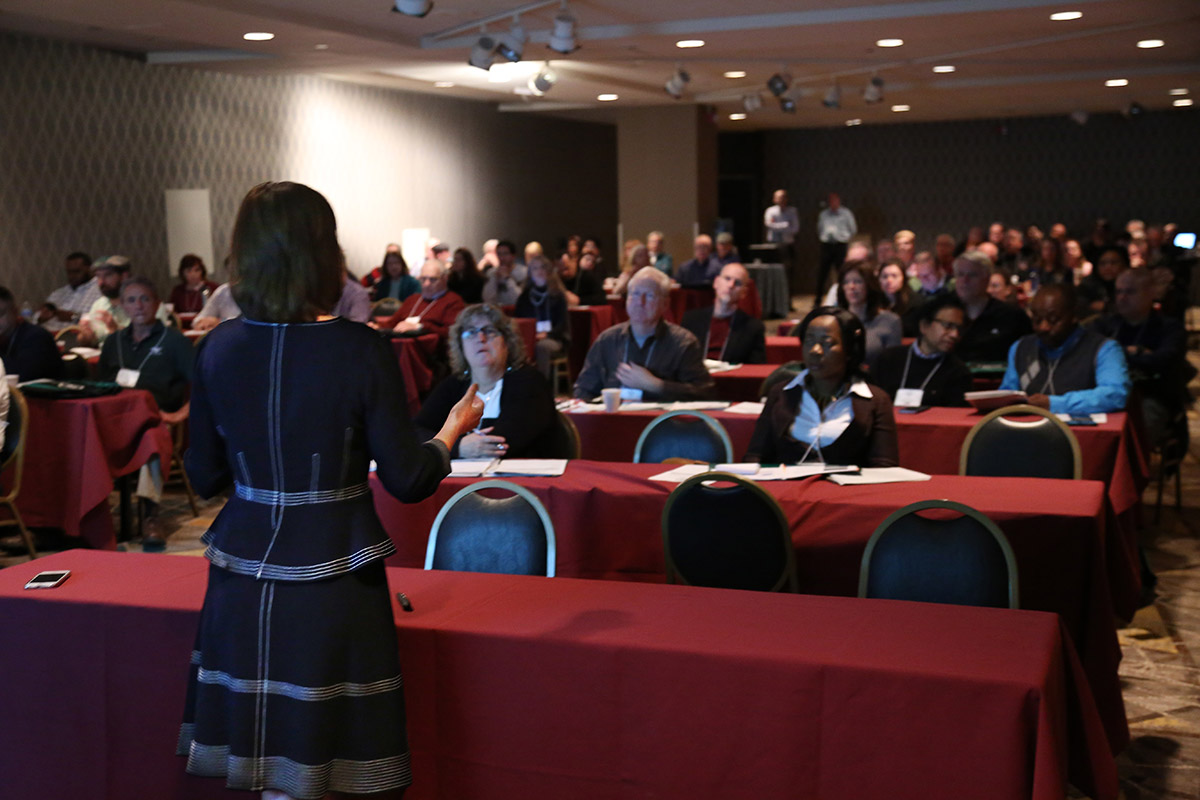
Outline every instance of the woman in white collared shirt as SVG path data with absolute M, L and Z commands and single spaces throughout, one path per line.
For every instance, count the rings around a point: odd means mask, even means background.
M 898 449 L 892 403 L 885 392 L 867 382 L 860 368 L 865 354 L 865 331 L 859 319 L 846 309 L 823 305 L 808 314 L 798 328 L 806 368 L 790 383 L 777 385 L 770 393 L 751 440 L 746 460 L 767 463 L 819 462 L 870 467 L 897 466 Z

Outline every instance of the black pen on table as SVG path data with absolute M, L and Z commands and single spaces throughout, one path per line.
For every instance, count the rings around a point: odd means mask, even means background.
M 409 599 L 405 593 L 401 592 L 397 592 L 396 597 L 402 609 L 406 612 L 413 612 L 414 609 Z

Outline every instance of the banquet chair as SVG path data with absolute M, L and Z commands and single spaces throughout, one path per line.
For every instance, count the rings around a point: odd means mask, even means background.
M 554 458 L 577 459 L 581 458 L 581 438 L 578 430 L 569 416 L 560 411 L 556 411 L 555 422 L 548 437 L 548 452 L 542 457 Z
M 994 410 L 982 418 L 969 432 L 961 448 L 959 474 L 976 476 L 1080 479 L 1082 473 L 1080 447 L 1075 436 L 1067 426 L 1052 413 L 1034 406 L 1021 404 Z M 1035 416 L 1040 418 L 1034 421 L 1010 420 L 1009 416 Z
M 727 463 L 733 461 L 733 448 L 729 435 L 719 421 L 708 415 L 697 411 L 673 411 L 657 416 L 643 429 L 636 444 L 633 459 L 633 463 L 662 463 L 671 458 L 679 458 L 708 463 Z
M 7 510 L 12 517 L 12 520 L 0 520 L 0 527 L 16 526 L 31 558 L 38 558 L 32 536 L 22 519 L 15 503 L 21 488 L 27 436 L 29 414 L 27 402 L 20 390 L 15 387 L 10 387 L 10 398 L 4 447 L 0 452 L 0 477 L 11 472 L 11 486 L 6 490 L 0 484 L 0 506 Z
M 182 453 L 184 448 L 191 401 L 187 401 L 181 408 L 174 412 L 160 412 L 164 421 L 168 423 L 171 432 L 172 444 L 172 454 L 169 472 L 179 475 L 191 508 L 194 518 L 199 516 L 196 497 L 187 474 Z
M 804 361 L 791 361 L 783 364 L 776 368 L 763 382 L 760 388 L 758 396 L 761 398 L 765 398 L 773 387 L 780 383 L 788 383 L 800 373 L 804 368 Z
M 380 316 L 392 316 L 399 310 L 401 303 L 398 299 L 391 297 L 387 297 L 374 302 L 371 307 L 371 319 Z
M 79 346 L 82 329 L 79 325 L 71 325 L 60 330 L 55 334 L 54 338 L 60 352 L 68 352 L 73 348 Z
M 556 540 L 553 525 L 544 506 L 528 489 L 508 481 L 486 480 L 467 486 L 451 497 L 440 510 L 430 530 L 424 569 L 435 569 L 504 574 L 555 576 Z M 511 495 L 500 499 L 482 496 L 480 490 L 503 489 Z
M 667 582 L 687 585 L 766 591 L 799 591 L 794 549 L 787 520 L 777 501 L 753 481 L 729 473 L 710 472 L 690 477 L 671 492 L 661 517 Z

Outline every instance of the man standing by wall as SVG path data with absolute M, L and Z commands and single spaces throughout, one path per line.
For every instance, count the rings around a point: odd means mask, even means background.
M 796 271 L 794 244 L 795 236 L 799 230 L 799 218 L 794 206 L 789 205 L 787 192 L 781 188 L 774 192 L 773 199 L 774 204 L 765 211 L 764 216 L 765 237 L 767 242 L 777 245 L 782 263 L 793 287 L 799 286 Z
M 821 297 L 825 290 L 825 283 L 830 270 L 836 271 L 845 260 L 847 245 L 857 232 L 856 220 L 851 210 L 841 205 L 839 194 L 830 192 L 827 206 L 818 216 L 817 231 L 820 244 L 820 259 L 817 272 L 816 297 Z

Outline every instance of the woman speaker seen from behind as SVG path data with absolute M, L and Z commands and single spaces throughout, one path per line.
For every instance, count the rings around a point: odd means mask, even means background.
M 231 487 L 230 499 L 204 537 L 211 566 L 193 657 L 179 747 L 191 774 L 223 778 L 229 788 L 262 792 L 264 798 L 321 798 L 330 793 L 397 797 L 411 781 L 402 686 L 392 604 L 383 562 L 395 549 L 375 514 L 367 476 L 371 459 L 383 488 L 406 502 L 428 497 L 449 472 L 449 448 L 476 425 L 483 407 L 469 388 L 432 439 L 420 442 L 404 410 L 402 377 L 390 346 L 367 327 L 328 314 L 341 294 L 344 262 L 332 209 L 320 193 L 296 183 L 265 183 L 249 191 L 238 213 L 231 245 L 232 292 L 244 316 L 213 329 L 198 348 L 191 400 L 191 446 L 185 462 L 196 491 L 207 498 Z

